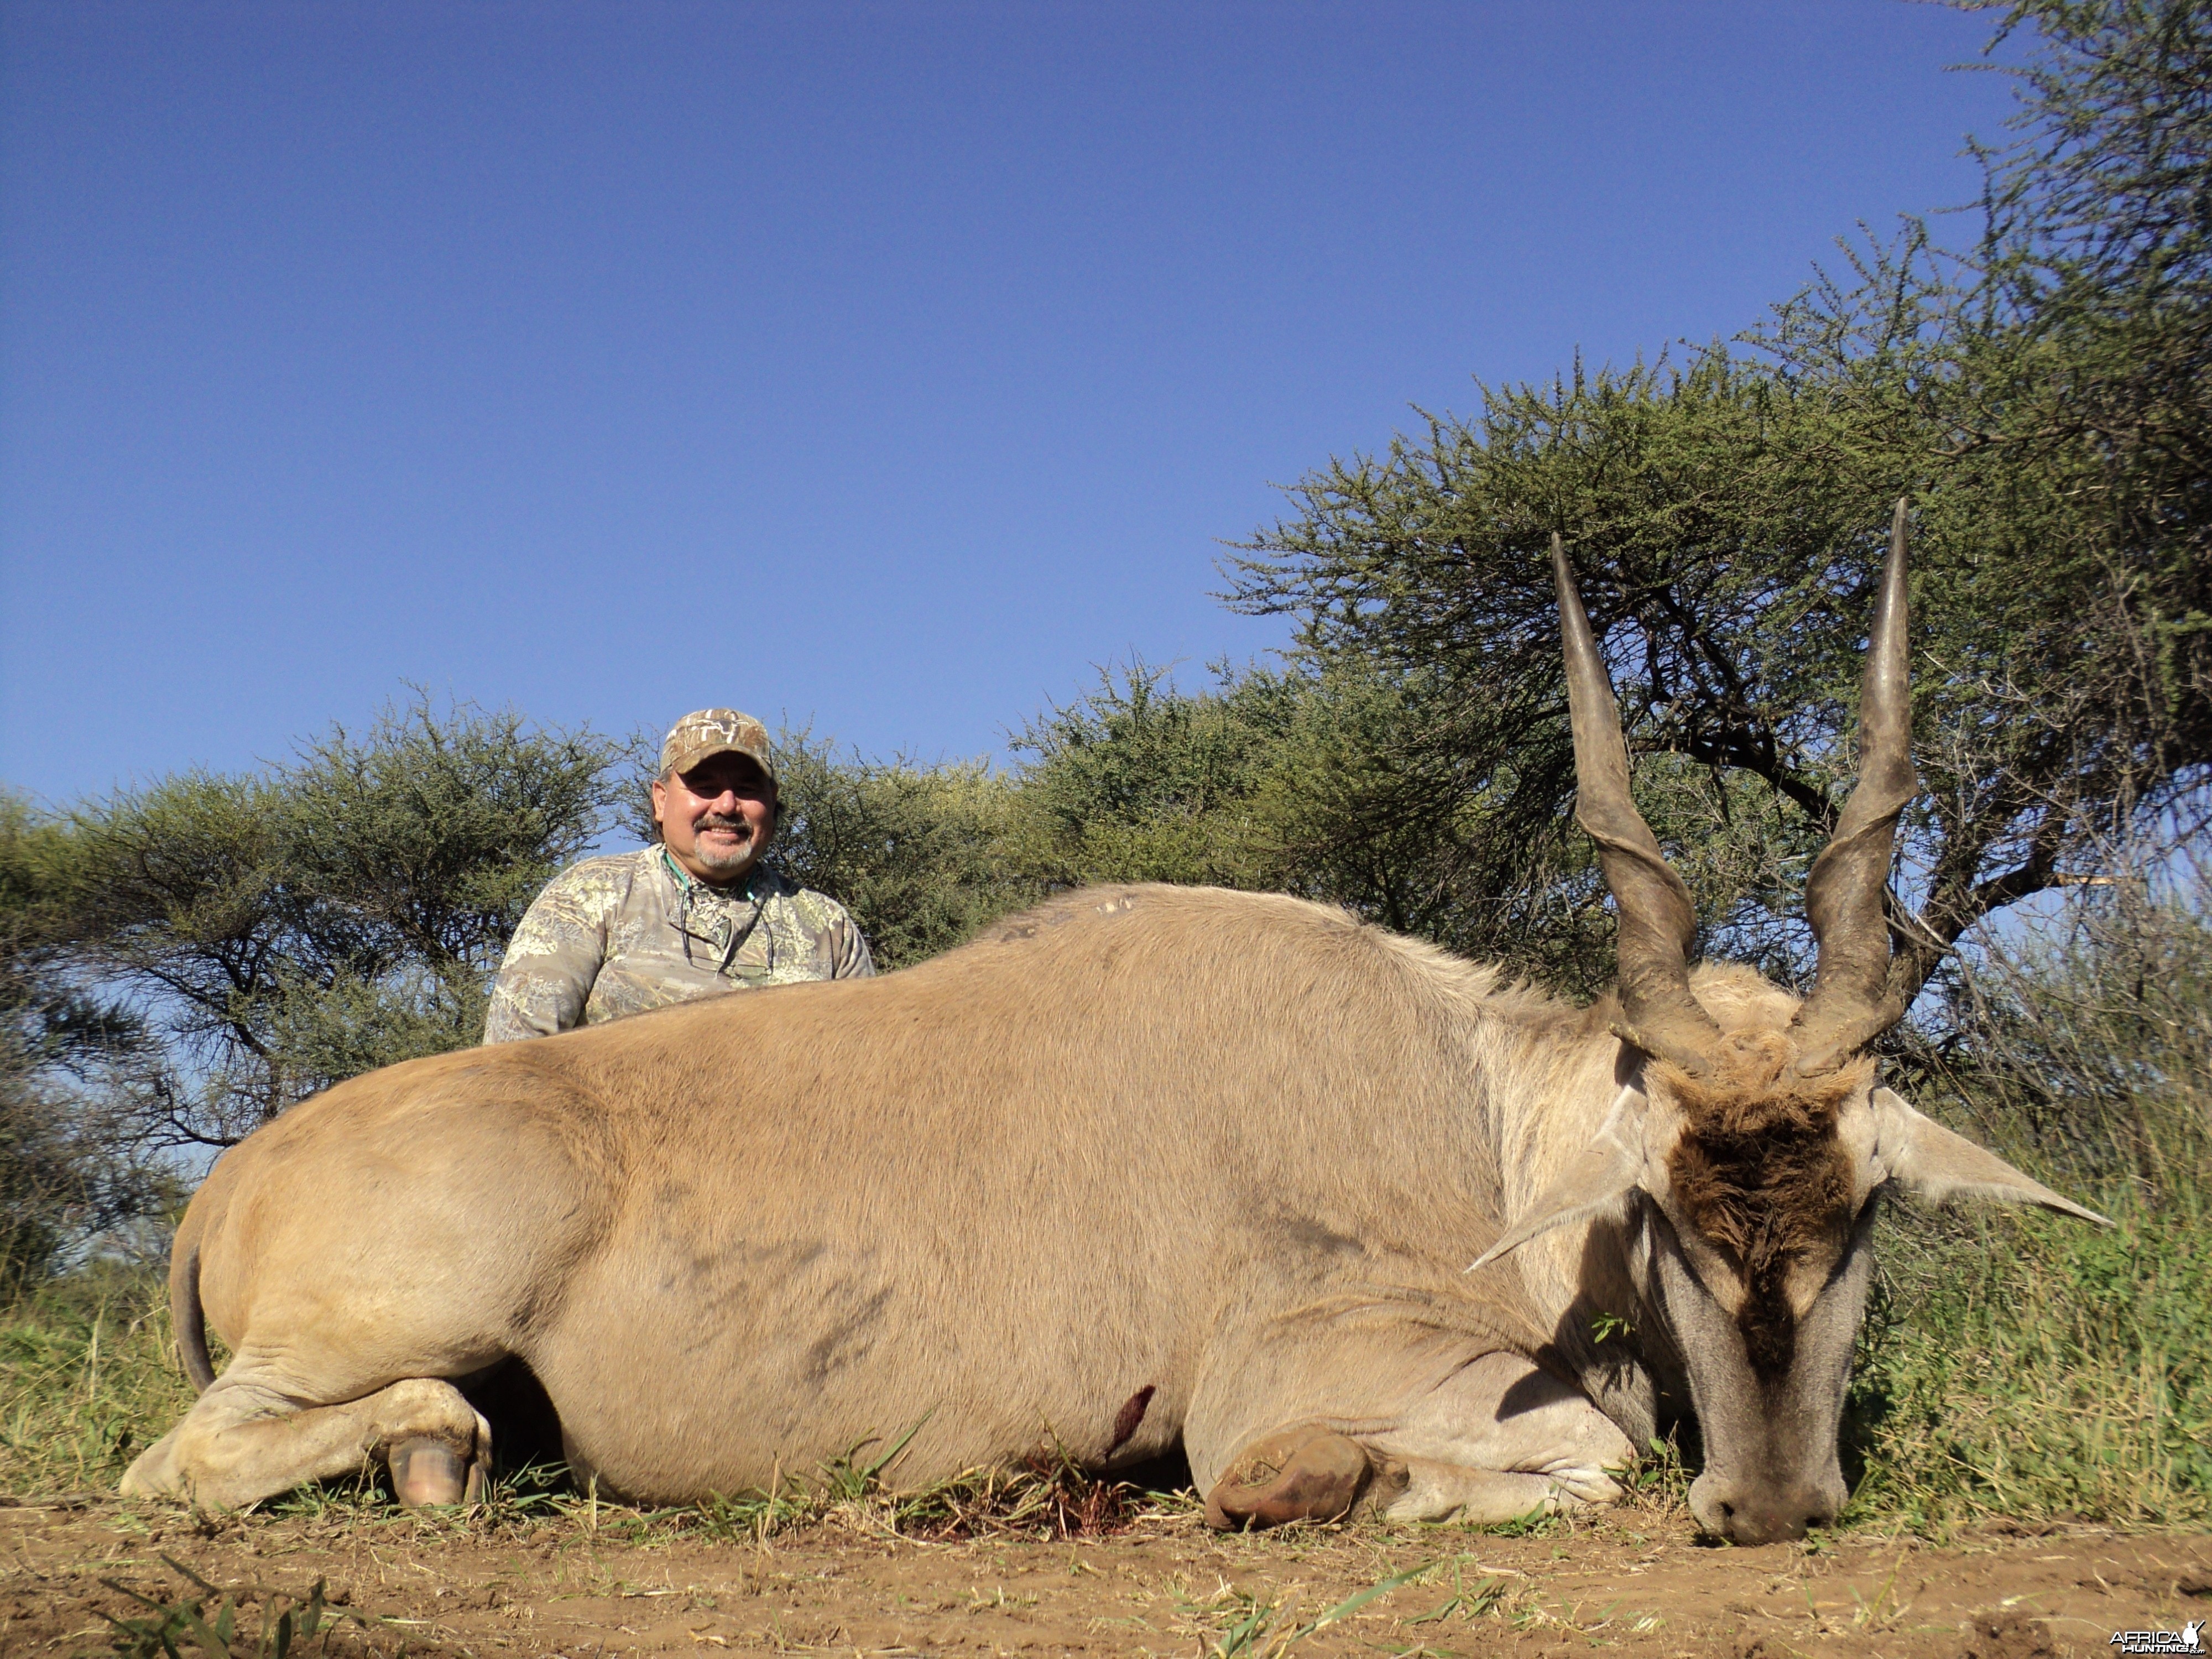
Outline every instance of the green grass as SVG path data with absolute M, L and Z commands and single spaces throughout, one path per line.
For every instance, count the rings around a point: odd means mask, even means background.
M 1846 1445 L 1864 1464 L 1846 1520 L 1928 1530 L 1998 1516 L 2029 1522 L 2074 1517 L 2115 1523 L 2195 1526 L 2212 1521 L 2212 1265 L 2203 1188 L 2191 1184 L 2161 1208 L 2121 1207 L 2111 1231 L 2043 1214 L 1992 1213 L 1936 1224 L 1911 1216 L 1885 1219 L 1881 1231 L 1882 1284 L 1869 1321 L 1847 1408 Z
M 170 1325 L 164 1282 L 150 1271 L 104 1267 L 46 1283 L 0 1310 L 0 1493 L 46 1497 L 94 1490 L 112 1491 L 132 1458 L 179 1418 L 196 1396 L 181 1370 Z
M 1864 1463 L 1846 1520 L 1934 1531 L 1992 1517 L 2191 1527 L 2212 1523 L 2212 890 L 2154 902 L 2132 890 L 1980 966 L 1968 1057 L 1929 1066 L 1918 1100 L 2054 1188 L 2114 1218 L 2110 1230 L 2034 1210 L 1980 1206 L 1934 1217 L 1893 1210 L 1880 1225 L 1877 1284 L 1847 1407 L 1845 1451 Z

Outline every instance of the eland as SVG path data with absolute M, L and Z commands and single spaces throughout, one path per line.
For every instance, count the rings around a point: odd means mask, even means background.
M 1896 821 L 1917 787 L 1909 754 L 1905 516 L 1899 504 L 1864 664 L 1859 780 L 1807 883 L 1818 973 L 1802 1000 L 1740 966 L 1690 967 L 1692 902 L 1632 800 L 1619 713 L 1562 550 L 1553 538 L 1578 785 L 1577 808 L 1619 910 L 1618 988 L 1578 1008 L 1331 908 L 1285 897 L 1140 884 L 1064 894 L 944 957 L 881 979 L 794 986 L 691 1003 L 552 1037 L 411 1061 L 343 1083 L 269 1124 L 220 1158 L 179 1226 L 170 1277 L 176 1333 L 200 1399 L 126 1474 L 124 1492 L 231 1507 L 381 1462 L 404 1502 L 459 1502 L 482 1491 L 493 1432 L 469 1395 L 498 1368 L 526 1364 L 554 1405 L 570 1466 L 604 1491 L 659 1503 L 760 1488 L 870 1444 L 897 1449 L 883 1478 L 909 1487 L 1051 1448 L 1099 1469 L 1183 1450 L 1216 1526 L 1334 1518 L 1362 1505 L 1395 1518 L 1498 1520 L 1618 1497 L 1617 1474 L 1668 1422 L 1694 1417 L 1705 1454 L 1691 1508 L 1711 1533 L 1746 1544 L 1799 1536 L 1844 1503 L 1837 1435 L 1882 1194 L 2021 1201 L 2102 1222 L 1879 1087 L 1873 1042 L 1899 1019 L 1884 907 Z M 216 1376 L 205 1332 L 231 1350 Z

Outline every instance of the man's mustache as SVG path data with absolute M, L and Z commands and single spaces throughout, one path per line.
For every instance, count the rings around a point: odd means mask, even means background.
M 750 827 L 743 817 L 726 815 L 709 814 L 697 821 L 695 825 L 695 831 L 723 829 L 750 834 Z

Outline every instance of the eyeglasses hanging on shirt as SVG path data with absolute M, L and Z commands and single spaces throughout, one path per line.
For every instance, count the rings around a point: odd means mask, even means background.
M 696 963 L 692 952 L 694 940 L 712 946 L 718 957 L 714 971 L 726 975 L 738 954 L 759 923 L 765 909 L 765 899 L 752 896 L 748 884 L 750 909 L 741 927 L 734 924 L 729 906 L 703 896 L 702 886 L 674 864 L 663 848 L 663 861 L 678 882 L 680 897 L 675 923 L 684 939 L 686 963 Z M 773 969 L 774 941 L 772 929 L 768 937 L 769 969 Z

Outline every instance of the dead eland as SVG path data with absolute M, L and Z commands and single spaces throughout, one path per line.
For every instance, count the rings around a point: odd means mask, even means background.
M 350 1080 L 296 1108 L 224 1155 L 192 1201 L 175 1241 L 171 1297 L 198 1404 L 128 1471 L 123 1490 L 232 1507 L 383 1459 L 406 1500 L 456 1502 L 481 1487 L 491 1433 L 461 1389 L 496 1365 L 526 1363 L 550 1396 L 577 1472 L 641 1501 L 733 1492 L 911 1433 L 888 1475 L 913 1486 L 1050 1444 L 1109 1468 L 1182 1447 L 1217 1525 L 1334 1516 L 1364 1503 L 1394 1517 L 1497 1519 L 1615 1497 L 1614 1470 L 1669 1416 L 1694 1414 L 1706 1455 L 1692 1506 L 1710 1531 L 1747 1544 L 1798 1535 L 1843 1504 L 1836 1434 L 1881 1194 L 2023 1200 L 2100 1221 L 1880 1088 L 1871 1043 L 1899 1018 L 1883 906 L 1897 817 L 1917 789 L 1909 750 L 1904 510 L 1899 504 L 1864 669 L 1860 779 L 1807 884 L 1818 976 L 1802 1001 L 1739 966 L 1689 968 L 1690 897 L 1632 804 L 1616 704 L 1556 540 L 1579 802 L 1620 914 L 1617 991 L 1579 1009 L 1332 909 L 1280 896 L 1142 885 L 1066 894 L 910 971 L 714 999 L 537 1041 L 417 1060 Z M 204 1330 L 232 1350 L 214 1376 Z

